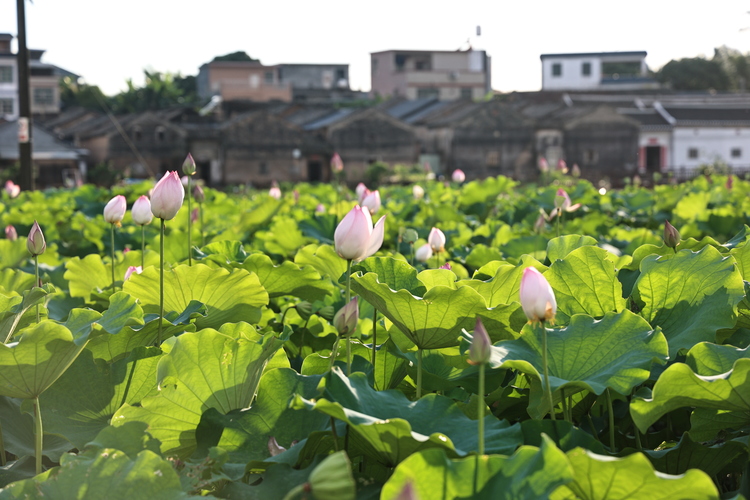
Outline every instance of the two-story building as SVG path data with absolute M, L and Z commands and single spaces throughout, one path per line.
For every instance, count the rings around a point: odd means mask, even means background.
M 480 99 L 491 91 L 491 59 L 484 50 L 454 51 L 391 50 L 371 53 L 371 95 L 383 97 L 404 97 L 408 99 L 436 98 L 440 100 L 473 99 Z
M 649 76 L 649 71 L 645 60 L 647 55 L 646 51 L 623 52 L 573 53 L 544 54 L 540 56 L 542 64 L 542 91 L 579 90 L 628 91 L 659 88 L 658 82 Z

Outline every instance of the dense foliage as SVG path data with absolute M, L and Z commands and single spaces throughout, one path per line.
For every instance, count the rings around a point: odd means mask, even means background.
M 296 185 L 277 199 L 264 192 L 227 193 L 206 189 L 203 219 L 192 224 L 192 266 L 188 262 L 186 206 L 166 225 L 164 319 L 159 318 L 159 229 L 156 222 L 145 227 L 146 251 L 141 255 L 141 231 L 127 215 L 114 237 L 116 284 L 112 291 L 110 227 L 101 214 L 111 196 L 124 194 L 129 206 L 153 186 L 149 183 L 103 190 L 90 186 L 64 191 L 24 192 L 0 205 L 0 220 L 25 236 L 36 219 L 47 237 L 38 286 L 24 236 L 0 243 L 0 421 L 5 452 L 0 470 L 0 498 L 189 498 L 193 496 L 248 499 L 339 498 L 380 499 L 540 498 L 581 499 L 739 498 L 748 488 L 748 431 L 750 427 L 750 303 L 746 295 L 750 278 L 750 183 L 713 175 L 684 184 L 601 192 L 585 181 L 564 177 L 547 186 L 522 186 L 504 177 L 451 185 L 430 180 L 416 198 L 412 186 L 384 187 L 378 217 L 387 213 L 383 248 L 351 269 L 351 291 L 359 297 L 359 319 L 352 343 L 352 374 L 346 375 L 346 349 L 339 349 L 334 370 L 328 366 L 336 335 L 333 314 L 345 305 L 346 263 L 334 250 L 334 228 L 356 202 L 350 191 L 330 185 Z M 531 266 L 542 272 L 557 297 L 555 325 L 528 324 L 518 299 L 522 271 Z M 493 345 L 484 381 L 466 357 L 477 317 L 482 319 Z M 434 226 L 446 234 L 445 251 L 414 263 L 413 250 L 424 244 Z M 35 476 L 35 425 L 43 425 L 44 473 Z M 558 219 L 538 219 L 560 205 L 559 188 L 565 189 L 574 205 Z M 662 244 L 662 232 L 667 218 L 682 234 L 676 249 Z M 484 455 L 479 456 L 478 405 L 484 402 Z M 549 418 L 543 387 L 548 383 L 553 394 L 556 419 Z M 125 271 L 143 261 L 146 267 L 123 282 Z M 549 378 L 543 376 L 543 358 L 548 361 Z

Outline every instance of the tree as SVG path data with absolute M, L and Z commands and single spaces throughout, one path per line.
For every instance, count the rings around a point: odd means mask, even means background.
M 242 61 L 259 62 L 259 60 L 251 58 L 245 51 L 238 51 L 221 56 L 216 56 L 213 60 L 213 62 L 220 61 Z
M 60 98 L 62 108 L 81 107 L 91 110 L 99 111 L 103 110 L 103 103 L 106 103 L 109 98 L 102 92 L 98 86 L 79 83 L 68 77 L 60 80 Z
M 670 61 L 658 72 L 657 77 L 660 82 L 670 85 L 674 90 L 707 90 L 711 89 L 721 91 L 730 89 L 731 85 L 729 77 L 719 61 L 696 57 Z
M 182 90 L 175 82 L 173 75 L 169 74 L 144 70 L 146 84 L 142 87 L 136 87 L 133 83 L 131 78 L 127 80 L 127 90 L 111 98 L 111 109 L 116 113 L 131 113 L 162 109 L 187 104 Z

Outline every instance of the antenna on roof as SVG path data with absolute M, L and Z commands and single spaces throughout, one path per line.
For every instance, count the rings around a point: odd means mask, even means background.
M 482 26 L 478 25 L 476 27 L 476 35 L 477 37 L 481 36 L 481 27 Z

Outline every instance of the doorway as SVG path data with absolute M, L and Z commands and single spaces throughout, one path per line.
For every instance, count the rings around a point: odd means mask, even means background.
M 307 166 L 308 182 L 318 182 L 322 181 L 322 175 L 323 171 L 322 166 L 322 162 L 318 160 L 309 160 Z
M 661 160 L 662 158 L 662 146 L 646 146 L 646 168 L 647 172 L 660 172 L 662 168 Z

